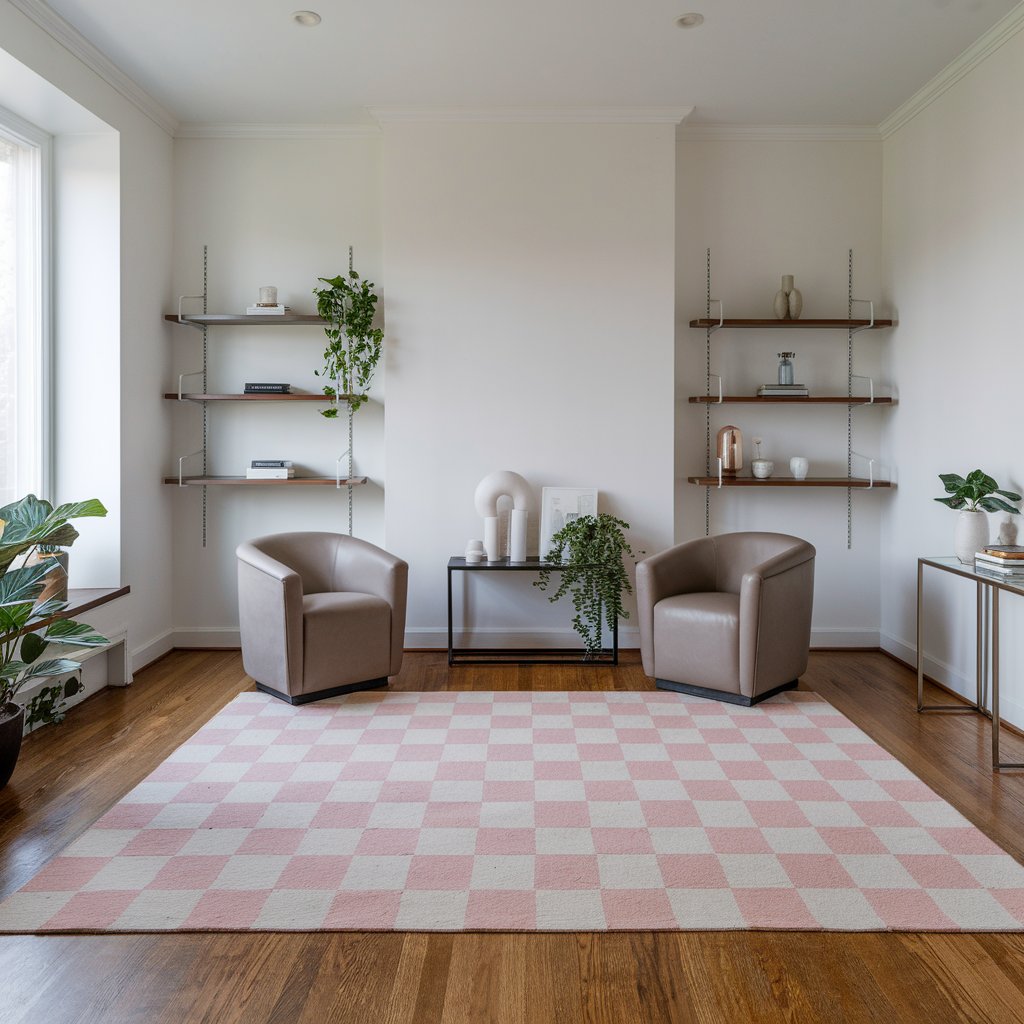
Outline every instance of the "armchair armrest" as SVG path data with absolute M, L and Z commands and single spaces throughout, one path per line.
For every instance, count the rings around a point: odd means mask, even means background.
M 639 562 L 636 567 L 637 613 L 641 642 L 641 654 L 645 674 L 654 676 L 654 658 L 653 635 L 654 607 L 661 599 L 678 594 L 710 591 L 714 590 L 716 555 L 713 538 L 706 537 L 679 545 Z
M 303 595 L 301 579 L 296 572 L 249 543 L 242 543 L 237 549 L 240 629 L 244 670 L 257 681 L 283 693 L 299 693 L 301 688 L 303 652 Z
M 371 594 L 387 602 L 391 608 L 391 675 L 397 674 L 401 667 L 404 644 L 408 579 L 408 563 L 377 546 L 356 538 L 344 538 L 337 551 L 334 572 L 334 590 Z
M 786 681 L 798 678 L 807 668 L 813 598 L 814 546 L 802 542 L 744 573 L 741 584 L 739 620 L 741 693 L 750 698 L 769 686 L 763 680 Z

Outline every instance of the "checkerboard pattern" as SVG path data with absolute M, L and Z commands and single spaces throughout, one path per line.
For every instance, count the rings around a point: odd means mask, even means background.
M 827 703 L 811 693 L 787 693 L 750 709 L 669 693 L 394 692 L 357 694 L 296 708 L 255 692 L 239 696 L 37 876 L 0 906 L 0 931 L 320 930 L 582 930 L 679 929 L 1021 930 L 1024 925 L 1024 869 Z

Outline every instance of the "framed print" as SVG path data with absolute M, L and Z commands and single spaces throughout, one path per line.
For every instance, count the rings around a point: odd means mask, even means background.
M 542 487 L 539 558 L 545 560 L 551 547 L 551 539 L 566 523 L 585 515 L 597 515 L 598 489 L 591 487 Z

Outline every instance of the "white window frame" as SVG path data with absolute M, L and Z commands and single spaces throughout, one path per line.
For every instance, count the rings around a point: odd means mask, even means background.
M 26 171 L 32 186 L 27 189 L 19 186 L 18 226 L 29 225 L 32 234 L 19 229 L 17 262 L 20 269 L 29 268 L 31 272 L 18 274 L 18 348 L 22 354 L 29 345 L 34 357 L 29 366 L 19 359 L 18 392 L 22 395 L 29 391 L 35 391 L 35 400 L 28 409 L 19 401 L 18 431 L 29 430 L 37 440 L 32 466 L 23 471 L 19 466 L 16 500 L 31 487 L 38 487 L 39 495 L 52 499 L 54 479 L 53 424 L 53 309 L 52 233 L 53 143 L 49 134 L 0 105 L 0 136 L 23 148 L 19 171 Z

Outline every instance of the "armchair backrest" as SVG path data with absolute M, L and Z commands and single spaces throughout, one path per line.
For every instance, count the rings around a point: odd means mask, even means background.
M 251 541 L 252 546 L 294 571 L 300 577 L 303 594 L 330 592 L 335 589 L 335 570 L 338 542 L 344 538 L 337 534 L 324 532 L 295 532 L 270 535 Z
M 715 591 L 739 594 L 744 574 L 775 557 L 789 552 L 799 547 L 806 547 L 813 555 L 813 549 L 804 541 L 790 535 L 762 532 L 745 532 L 717 535 L 706 539 L 714 545 L 716 556 Z

